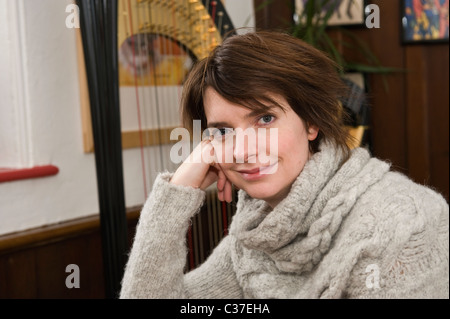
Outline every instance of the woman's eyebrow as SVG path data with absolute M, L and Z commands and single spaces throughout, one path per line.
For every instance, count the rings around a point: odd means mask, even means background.
M 259 116 L 265 115 L 269 113 L 274 113 L 273 108 L 270 108 L 270 107 L 266 110 L 254 110 L 244 116 L 245 119 L 253 118 Z M 232 128 L 233 126 L 227 122 L 223 121 L 219 121 L 221 122 L 209 122 L 207 123 L 207 127 L 211 127 L 215 128 L 220 127 L 225 127 Z
M 254 117 L 264 115 L 268 113 L 270 108 L 266 109 L 268 110 L 254 110 L 244 116 L 245 119 L 254 118 Z
M 274 106 L 268 106 L 267 108 L 263 109 L 257 109 L 252 111 L 244 116 L 245 119 L 249 119 L 257 117 L 259 117 L 267 115 L 278 115 L 279 110 L 285 111 L 278 106 L 272 105 Z
M 230 128 L 233 126 L 226 122 L 208 122 L 207 125 L 208 128 L 212 127 L 213 128 L 222 127 L 226 127 Z

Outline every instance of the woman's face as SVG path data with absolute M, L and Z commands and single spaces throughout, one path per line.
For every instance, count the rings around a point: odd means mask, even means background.
M 265 200 L 271 207 L 275 207 L 289 192 L 291 186 L 302 170 L 310 155 L 309 142 L 317 137 L 318 129 L 311 125 L 307 131 L 304 123 L 281 96 L 271 95 L 284 109 L 283 110 L 276 106 L 272 107 L 268 113 L 260 114 L 239 105 L 233 104 L 223 98 L 213 88 L 207 88 L 204 97 L 204 104 L 208 127 L 214 134 L 213 145 L 221 168 L 229 181 L 237 187 L 246 191 L 251 197 Z M 244 131 L 249 134 L 238 134 Z

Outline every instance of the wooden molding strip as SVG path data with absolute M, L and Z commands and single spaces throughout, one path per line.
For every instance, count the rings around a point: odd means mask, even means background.
M 92 129 L 90 107 L 89 92 L 88 88 L 86 71 L 83 48 L 82 42 L 82 38 L 81 34 L 80 29 L 76 29 L 76 42 L 77 50 L 78 72 L 79 80 L 81 115 L 82 121 L 83 141 L 84 153 L 94 152 L 93 132 Z
M 126 131 L 122 132 L 122 149 L 126 149 L 143 147 L 160 145 L 169 144 L 175 144 L 179 140 L 170 140 L 170 132 L 176 127 L 166 127 L 168 128 L 151 129 L 147 129 L 140 131 Z M 89 153 L 94 152 L 94 143 L 89 142 L 84 144 L 85 145 L 84 152 Z M 88 139 L 91 140 L 92 136 Z
M 100 231 L 100 214 L 92 216 L 85 217 L 56 224 L 50 225 L 6 235 L 0 236 L 0 255 L 11 252 L 44 245 L 50 243 L 61 241 L 70 238 L 99 231 Z M 133 208 L 127 209 L 127 218 L 128 224 L 132 223 L 136 223 L 139 218 L 141 208 L 135 207 Z
M 137 148 L 143 146 L 151 146 L 167 144 L 175 144 L 178 140 L 170 140 L 170 132 L 176 127 L 166 127 L 168 128 L 152 129 L 148 129 L 140 131 L 128 131 L 122 132 L 122 149 L 133 148 Z

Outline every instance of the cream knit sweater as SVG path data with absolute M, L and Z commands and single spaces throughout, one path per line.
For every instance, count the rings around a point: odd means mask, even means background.
M 187 251 L 185 240 L 190 220 L 199 210 L 205 198 L 205 191 L 169 184 L 171 173 L 161 173 L 155 181 L 152 192 L 143 208 L 122 283 L 121 298 L 449 298 L 449 205 L 442 196 L 430 189 L 414 183 L 403 175 L 390 171 L 387 163 L 371 157 L 365 149 L 359 148 L 352 151 L 352 157 L 341 166 L 341 153 L 324 143 L 321 150 L 310 159 L 292 186 L 289 195 L 272 210 L 264 201 L 250 198 L 243 190 L 239 191 L 237 210 L 232 222 L 229 235 L 224 238 L 205 262 L 193 271 L 184 274 Z

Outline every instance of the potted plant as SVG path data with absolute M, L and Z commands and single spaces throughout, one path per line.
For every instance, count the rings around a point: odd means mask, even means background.
M 329 33 L 329 21 L 342 1 L 340 0 L 303 0 L 303 11 L 294 14 L 294 24 L 288 28 L 290 33 L 326 53 L 341 67 L 339 71 L 343 73 L 350 72 L 379 73 L 386 74 L 396 70 L 393 68 L 382 66 L 378 59 L 371 51 L 365 42 L 357 37 L 354 32 L 348 29 L 339 27 L 332 27 L 339 32 L 341 36 L 337 38 L 332 38 Z M 365 63 L 348 60 L 343 56 L 342 49 L 346 47 L 359 53 L 359 60 L 365 60 Z M 353 4 L 354 0 L 349 0 L 349 5 Z

